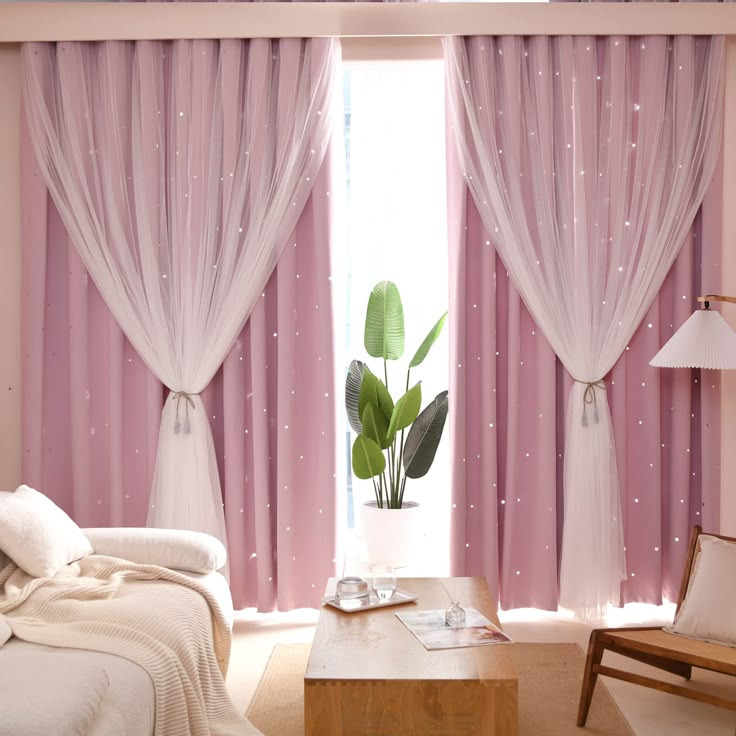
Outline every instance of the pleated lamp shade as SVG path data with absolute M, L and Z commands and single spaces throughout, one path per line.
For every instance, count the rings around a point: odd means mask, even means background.
M 652 359 L 650 365 L 658 367 L 679 368 L 736 369 L 736 334 L 717 311 L 702 309 L 693 313 L 688 319 Z

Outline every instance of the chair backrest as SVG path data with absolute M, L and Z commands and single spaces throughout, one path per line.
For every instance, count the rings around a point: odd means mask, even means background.
M 702 534 L 727 541 L 736 543 L 736 538 L 703 531 L 701 526 L 697 525 L 693 527 L 690 539 L 689 546 L 679 593 L 676 610 L 678 612 L 682 604 L 688 589 L 690 579 L 700 548 L 699 543 L 699 539 Z

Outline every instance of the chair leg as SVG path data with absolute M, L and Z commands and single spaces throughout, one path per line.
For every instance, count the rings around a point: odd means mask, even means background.
M 599 641 L 599 630 L 593 630 L 590 637 L 581 691 L 577 721 L 577 727 L 585 726 L 591 701 L 598 674 L 593 667 L 601 663 L 604 648 Z

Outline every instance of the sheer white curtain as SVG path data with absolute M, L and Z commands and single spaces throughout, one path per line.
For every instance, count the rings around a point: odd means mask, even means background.
M 626 578 L 621 507 L 610 412 L 603 381 L 638 326 L 676 256 L 712 178 L 720 147 L 722 39 L 685 37 L 563 37 L 448 37 L 444 43 L 452 122 L 466 179 L 485 225 L 515 285 L 543 333 L 575 381 L 568 403 L 564 479 L 565 498 L 560 603 L 590 620 L 601 620 L 609 603 L 618 603 L 621 581 Z
M 258 299 L 301 212 L 322 161 L 330 133 L 330 109 L 339 51 L 334 39 L 251 40 L 29 44 L 23 49 L 25 109 L 40 166 L 56 205 L 89 273 L 133 346 L 171 393 L 163 409 L 148 525 L 206 531 L 226 541 L 221 491 L 210 426 L 199 394 L 217 370 Z

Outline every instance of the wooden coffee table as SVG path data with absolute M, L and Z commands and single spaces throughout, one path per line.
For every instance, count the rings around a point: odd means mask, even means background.
M 518 683 L 516 670 L 507 644 L 470 647 L 448 650 L 428 651 L 394 614 L 398 611 L 444 609 L 450 603 L 439 578 L 398 578 L 399 588 L 419 595 L 417 602 L 353 613 L 345 613 L 328 606 L 322 608 L 305 675 L 305 736 L 402 736 L 409 733 L 427 736 L 515 736 L 518 732 Z M 453 578 L 443 580 L 459 598 L 463 607 L 474 607 L 497 625 L 496 605 L 483 578 Z M 333 594 L 335 581 L 331 579 L 325 595 Z

